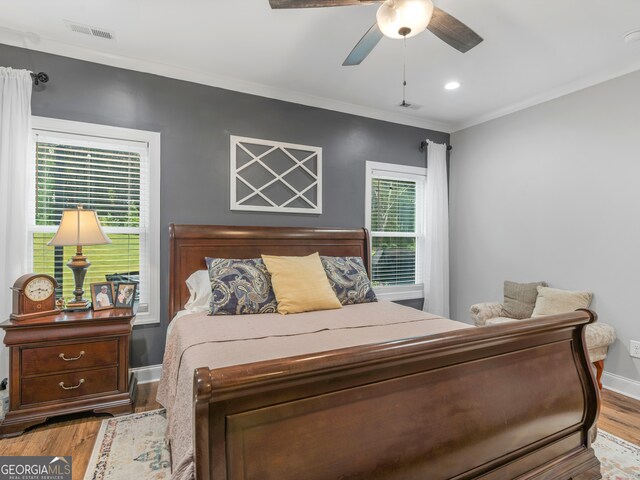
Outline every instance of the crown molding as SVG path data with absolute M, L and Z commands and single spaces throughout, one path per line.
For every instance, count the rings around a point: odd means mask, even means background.
M 451 124 L 392 111 L 359 105 L 300 92 L 234 78 L 147 60 L 102 52 L 41 37 L 36 45 L 30 45 L 25 41 L 4 40 L 2 43 L 13 46 L 76 59 L 185 81 L 268 98 L 310 106 L 393 123 L 449 133 L 451 132 Z
M 613 68 L 580 78 L 574 81 L 519 102 L 507 106 L 453 125 L 450 133 L 454 133 L 464 129 L 490 121 L 567 95 L 568 95 L 605 82 L 640 70 L 640 60 L 622 68 Z
M 13 46 L 139 72 L 153 74 L 165 77 L 278 100 L 290 102 L 398 124 L 439 131 L 447 133 L 452 133 L 508 115 L 640 70 L 640 60 L 622 68 L 613 68 L 589 75 L 516 103 L 458 122 L 446 122 L 409 115 L 391 110 L 379 109 L 267 85 L 168 64 L 126 56 L 111 54 L 38 36 L 38 42 L 32 42 L 25 38 L 21 40 L 5 39 L 1 43 Z

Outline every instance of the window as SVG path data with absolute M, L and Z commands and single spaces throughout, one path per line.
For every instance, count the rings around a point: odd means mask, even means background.
M 392 300 L 419 298 L 423 297 L 422 278 L 422 270 L 424 243 L 424 188 L 426 180 L 426 169 L 374 162 L 366 162 L 366 214 L 365 224 L 371 233 L 372 253 L 372 281 L 377 295 Z
M 89 296 L 89 284 L 94 282 L 113 281 L 137 281 L 139 306 L 136 324 L 159 322 L 159 134 L 134 130 L 35 117 L 33 122 L 35 162 L 33 181 L 36 193 L 32 194 L 29 235 L 32 271 L 52 275 L 60 285 L 58 293 L 66 299 L 71 298 L 75 287 L 72 272 L 65 264 L 75 254 L 75 247 L 51 247 L 46 245 L 57 230 L 63 210 L 81 204 L 84 208 L 96 210 L 104 230 L 113 242 L 108 245 L 84 246 L 83 252 L 91 263 L 84 282 L 85 298 Z

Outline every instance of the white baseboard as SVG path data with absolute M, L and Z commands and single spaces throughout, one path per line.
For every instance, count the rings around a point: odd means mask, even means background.
M 154 365 L 143 367 L 131 368 L 129 373 L 134 373 L 137 379 L 137 384 L 144 384 L 159 381 L 161 375 L 162 369 L 162 365 L 160 364 L 158 365 Z
M 610 373 L 604 372 L 602 378 L 602 382 L 604 387 L 615 392 L 640 400 L 640 382 L 636 380 L 631 379 Z

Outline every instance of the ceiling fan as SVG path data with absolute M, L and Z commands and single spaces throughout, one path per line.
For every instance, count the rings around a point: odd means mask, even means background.
M 481 37 L 464 24 L 449 14 L 434 6 L 432 0 L 385 0 L 379 8 L 376 15 L 376 23 L 367 31 L 344 61 L 343 66 L 358 65 L 365 59 L 384 35 L 391 38 L 407 38 L 418 34 L 427 29 L 449 45 L 463 53 L 471 49 L 483 41 Z M 381 0 L 269 0 L 272 9 L 331 7 L 381 3 Z

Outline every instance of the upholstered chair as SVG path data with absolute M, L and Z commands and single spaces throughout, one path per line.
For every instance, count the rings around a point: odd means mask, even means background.
M 608 324 L 601 322 L 597 322 L 586 326 L 586 341 L 588 350 L 589 358 L 596 370 L 596 375 L 598 383 L 600 389 L 602 389 L 601 377 L 603 372 L 604 364 L 608 351 L 609 346 L 615 341 L 616 337 L 614 329 Z M 503 303 L 479 303 L 471 306 L 470 311 L 471 317 L 477 327 L 482 326 L 521 321 L 521 319 L 510 318 L 505 311 Z

